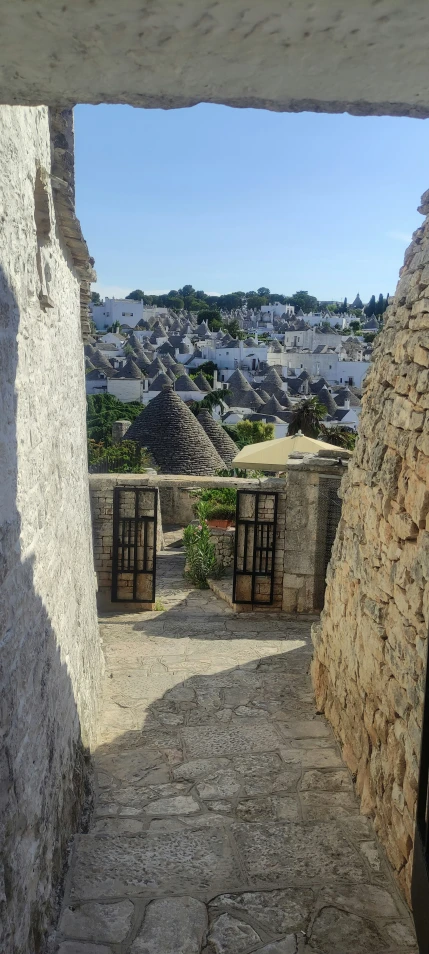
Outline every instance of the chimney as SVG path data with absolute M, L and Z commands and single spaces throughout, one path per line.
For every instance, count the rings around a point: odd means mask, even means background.
M 218 388 L 218 384 L 217 369 L 214 369 L 213 372 L 213 390 L 219 389 Z
M 113 444 L 117 445 L 120 444 L 131 424 L 129 420 L 122 419 L 114 422 L 112 426 L 112 438 Z

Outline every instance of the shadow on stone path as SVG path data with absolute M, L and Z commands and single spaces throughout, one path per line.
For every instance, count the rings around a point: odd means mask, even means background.
M 396 890 L 369 821 L 360 816 L 351 781 L 326 722 L 316 714 L 308 674 L 311 646 L 308 622 L 289 622 L 274 614 L 236 616 L 209 591 L 194 591 L 183 580 L 183 554 L 172 551 L 160 555 L 157 594 L 164 607 L 163 612 L 106 618 L 100 621 L 107 660 L 105 697 L 98 749 L 94 756 L 97 779 L 96 807 L 90 832 L 75 839 L 58 936 L 61 954 L 294 954 L 417 954 L 409 915 Z

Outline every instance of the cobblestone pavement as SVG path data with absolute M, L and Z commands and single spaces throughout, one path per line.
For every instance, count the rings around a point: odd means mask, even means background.
M 316 714 L 307 671 L 311 652 L 308 622 L 288 622 L 276 615 L 235 615 L 210 592 L 192 590 L 183 581 L 183 556 L 173 550 L 159 556 L 158 598 L 165 608 L 157 613 L 107 617 L 100 622 L 107 660 L 105 699 L 96 759 L 96 805 L 90 831 L 75 838 L 59 931 L 59 950 L 64 954 L 305 954 L 414 954 L 417 950 L 410 919 L 393 883 L 370 823 L 360 815 L 350 779 L 326 722 Z

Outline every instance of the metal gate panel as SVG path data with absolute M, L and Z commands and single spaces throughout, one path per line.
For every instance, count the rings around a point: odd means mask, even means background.
M 421 747 L 414 846 L 413 868 L 411 890 L 413 914 L 420 954 L 429 954 L 429 658 L 428 660 L 426 675 Z
M 114 491 L 113 504 L 113 540 L 112 583 L 111 602 L 136 602 L 153 603 L 155 599 L 156 575 L 156 556 L 158 488 L 116 487 Z
M 278 494 L 274 492 L 239 490 L 237 494 L 233 588 L 233 603 L 268 605 L 273 604 L 275 562 L 275 554 Z
M 337 530 L 341 515 L 342 502 L 338 495 L 338 487 L 336 488 L 329 488 L 327 491 L 327 507 L 326 530 L 326 537 L 324 561 L 324 568 L 325 580 L 327 570 L 331 557 L 332 550 L 336 535 Z

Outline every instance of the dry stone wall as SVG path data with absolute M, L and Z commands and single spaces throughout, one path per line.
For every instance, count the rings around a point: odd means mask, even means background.
M 363 812 L 374 816 L 376 828 L 403 889 L 409 899 L 429 615 L 429 223 L 427 218 L 407 250 L 394 301 L 386 314 L 385 327 L 376 344 L 375 359 L 366 381 L 358 444 L 350 470 L 342 485 L 342 516 L 333 552 L 321 627 L 315 628 L 313 676 L 318 704 L 332 724 L 343 747 L 344 758 L 355 776 Z M 429 214 L 429 192 L 424 194 L 419 211 Z
M 78 824 L 86 782 L 85 748 L 94 738 L 102 663 L 95 608 L 95 581 L 92 558 L 86 452 L 84 374 L 80 321 L 80 283 L 57 219 L 51 181 L 51 145 L 49 115 L 47 108 L 1 107 L 0 112 L 0 207 L 1 211 L 0 306 L 0 455 L 2 484 L 0 498 L 0 734 L 0 951 L 10 954 L 40 951 L 52 911 L 52 889 L 61 873 L 67 841 Z

